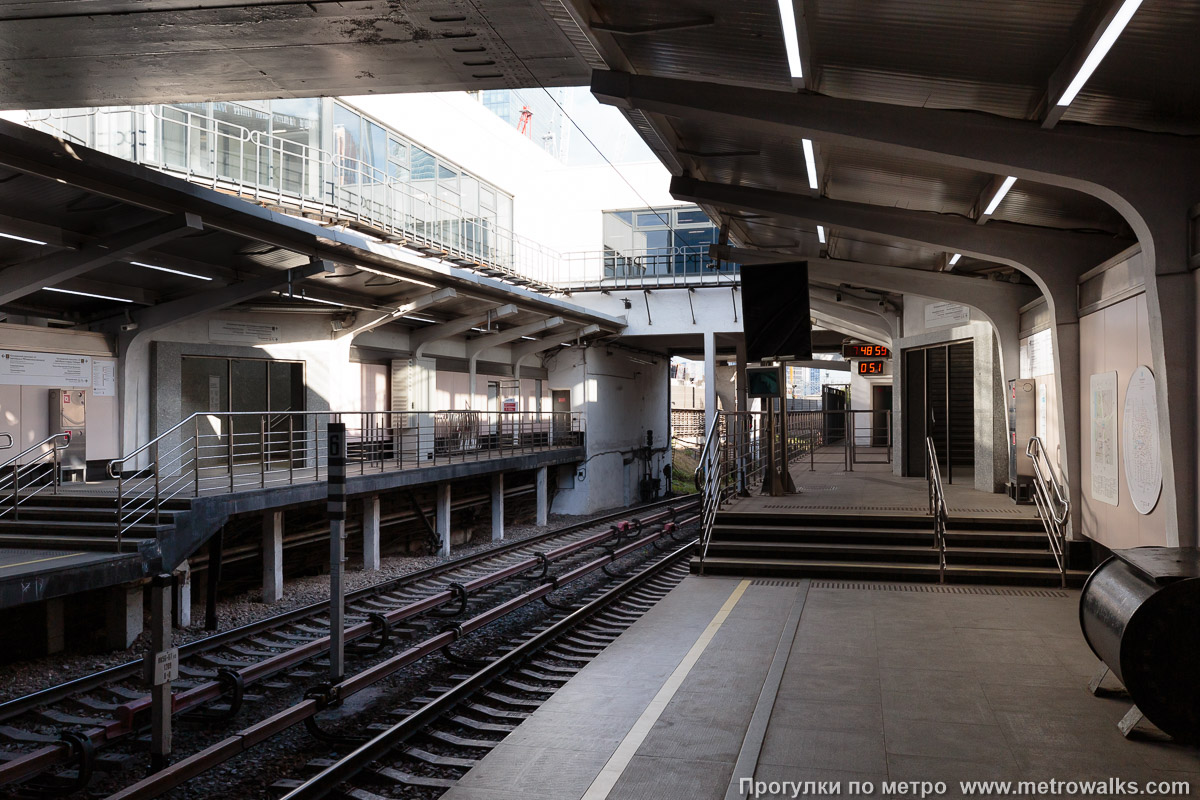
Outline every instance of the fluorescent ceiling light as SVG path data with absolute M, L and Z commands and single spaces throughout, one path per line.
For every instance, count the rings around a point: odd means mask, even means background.
M 956 253 L 949 259 L 948 264 L 950 266 L 954 266 L 961 258 L 961 253 Z
M 818 238 L 820 243 L 825 244 L 826 242 L 826 235 L 824 227 L 818 224 L 817 228 L 817 232 Z
M 38 245 L 46 245 L 48 242 L 6 233 L 0 233 L 0 237 Z
M 1000 186 L 996 193 L 987 206 L 984 212 L 984 216 L 989 216 L 993 214 L 1000 203 L 1016 181 L 1016 177 L 1008 175 Z
M 1101 35 L 1084 61 L 1079 70 L 1057 102 L 1057 106 L 1069 106 L 1097 68 L 1141 4 L 1142 0 L 1125 0 L 1117 13 Z
M 149 269 L 196 279 L 207 281 L 212 281 L 211 277 L 188 272 L 135 261 L 131 261 L 130 264 Z
M 70 290 L 52 287 L 42 287 L 44 291 L 87 297 L 91 298 L 109 300 L 126 303 L 133 303 L 131 299 L 110 296 L 80 291 Z
M 813 142 L 806 137 L 803 141 L 803 148 L 806 161 L 807 173 L 810 188 L 814 190 L 818 188 L 817 175 Z
M 803 74 L 798 39 L 795 11 L 792 0 L 778 0 L 779 10 L 790 74 L 792 78 L 802 78 Z
M 522 338 L 520 339 L 527 340 L 536 340 L 536 337 L 532 336 L 525 335 L 520 337 Z
M 431 323 L 436 324 L 438 320 L 431 319 L 424 317 L 413 315 L 402 315 L 401 318 L 425 323 Z

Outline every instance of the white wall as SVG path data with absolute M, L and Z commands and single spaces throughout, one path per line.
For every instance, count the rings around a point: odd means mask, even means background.
M 663 466 L 668 463 L 668 360 L 664 357 L 652 366 L 634 362 L 626 351 L 597 347 L 573 348 L 561 352 L 547 363 L 550 390 L 571 390 L 572 410 L 584 412 L 587 435 L 587 459 L 576 474 L 573 487 L 559 489 L 554 502 L 554 512 L 568 514 L 580 514 L 629 505 L 638 500 L 639 482 L 644 469 L 643 461 L 632 459 L 633 450 L 645 445 L 647 429 L 653 431 L 653 447 L 657 450 L 650 462 L 650 475 L 661 480 Z

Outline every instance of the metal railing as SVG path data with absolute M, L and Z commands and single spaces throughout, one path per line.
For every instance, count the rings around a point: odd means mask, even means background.
M 777 463 L 790 463 L 804 458 L 823 445 L 822 412 L 786 411 L 786 425 L 775 424 L 776 435 L 773 442 L 769 433 L 768 412 L 723 412 L 718 413 L 708 432 L 695 474 L 695 483 L 702 493 L 702 526 L 700 550 L 700 569 L 702 573 L 717 513 L 735 494 L 746 496 L 761 488 L 772 458 L 772 448 Z
M 506 411 L 444 411 L 392 412 L 196 412 L 131 453 L 108 464 L 109 475 L 117 481 L 117 543 L 134 524 L 160 524 L 165 505 L 177 498 L 318 481 L 327 475 L 327 423 L 340 421 L 347 425 L 347 473 L 355 475 L 487 459 L 554 448 L 582 446 L 583 426 L 581 414 L 573 412 Z
M 0 433 L 0 440 L 4 441 L 0 445 L 0 450 L 4 450 L 11 449 L 14 445 L 14 439 L 10 433 Z
M 720 266 L 710 258 L 707 245 L 618 250 L 610 248 L 599 251 L 576 251 L 563 253 L 556 271 L 548 277 L 548 282 L 567 290 L 603 290 L 627 288 L 648 288 L 684 286 L 737 286 L 740 282 L 740 266 L 723 262 Z
M 60 479 L 59 454 L 70 442 L 71 434 L 65 432 L 53 434 L 23 450 L 0 465 L 0 491 L 5 497 L 0 513 L 0 520 L 11 514 L 11 519 L 16 520 L 20 519 L 20 506 L 49 488 L 53 494 L 57 494 Z M 12 437 L 5 434 L 10 442 L 4 449 L 12 448 Z M 22 464 L 25 457 L 33 454 L 32 458 Z M 58 439 L 63 441 L 61 446 L 57 444 Z
M 1046 454 L 1043 442 L 1036 435 L 1028 441 L 1026 453 L 1033 463 L 1035 473 L 1033 498 L 1049 541 L 1049 546 L 1060 574 L 1062 586 L 1066 587 L 1067 554 L 1066 525 L 1070 515 L 1070 505 L 1069 494 L 1058 478 Z
M 929 501 L 929 512 L 933 519 L 934 548 L 938 551 L 939 582 L 944 583 L 946 566 L 946 531 L 949 517 L 935 445 L 932 437 L 926 437 L 926 467 Z

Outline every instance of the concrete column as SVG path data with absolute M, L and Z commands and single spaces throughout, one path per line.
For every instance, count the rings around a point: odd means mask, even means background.
M 475 408 L 475 397 L 477 381 L 477 362 L 475 357 L 468 358 L 468 380 L 469 384 L 468 401 L 470 408 Z
M 736 370 L 736 410 L 740 412 L 748 411 L 748 404 L 746 384 L 746 347 L 744 335 L 736 343 L 736 359 L 737 363 Z
M 65 620 L 64 599 L 59 597 L 47 600 L 45 604 L 46 634 L 46 654 L 51 655 L 61 652 L 65 649 Z
M 192 602 L 191 591 L 191 572 L 189 562 L 185 560 L 175 571 L 175 583 L 173 607 L 176 627 L 185 628 L 191 625 Z
M 705 392 L 705 433 L 710 430 L 717 413 L 716 372 L 716 357 L 715 334 L 712 330 L 705 330 L 703 334 L 704 360 Z
M 492 475 L 491 482 L 491 528 L 493 541 L 501 541 L 504 537 L 504 474 L 499 472 Z
M 381 558 L 380 526 L 380 499 L 378 495 L 363 498 L 363 569 L 369 571 L 375 571 L 380 568 Z
M 536 471 L 536 503 L 535 522 L 537 526 L 546 526 L 548 523 L 548 467 L 543 466 Z
M 436 491 L 436 530 L 441 543 L 440 556 L 449 557 L 451 549 L 451 530 L 450 526 L 451 514 L 451 486 L 449 482 L 438 484 Z
M 143 631 L 143 588 L 139 586 L 116 586 L 107 590 L 106 605 L 106 643 L 110 649 L 128 649 Z
M 280 601 L 283 595 L 283 511 L 266 511 L 263 516 L 263 579 L 262 598 L 264 603 L 274 603 Z

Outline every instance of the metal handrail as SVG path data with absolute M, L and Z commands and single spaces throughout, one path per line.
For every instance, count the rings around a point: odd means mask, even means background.
M 732 486 L 722 486 L 725 475 L 725 448 L 721 443 L 723 424 L 722 414 L 718 412 L 714 417 L 700 455 L 698 464 L 693 477 L 696 485 L 702 492 L 700 574 L 703 574 L 703 566 L 711 539 L 712 531 L 717 511 L 732 491 Z
M 7 440 L 7 444 L 0 444 L 0 450 L 5 450 L 10 449 L 15 445 L 15 441 L 12 435 L 8 433 L 0 433 L 0 437 L 2 437 Z
M 1060 574 L 1061 585 L 1065 588 L 1067 564 L 1066 526 L 1071 510 L 1069 495 L 1053 470 L 1040 437 L 1033 436 L 1027 444 L 1026 455 L 1032 460 L 1035 474 L 1033 499 L 1048 538 L 1050 549 Z
M 350 463 L 361 474 L 424 466 L 430 460 L 465 461 L 492 457 L 497 453 L 531 452 L 551 447 L 570 447 L 582 444 L 583 418 L 579 412 L 529 411 L 378 411 L 267 411 L 195 412 L 124 457 L 108 462 L 108 474 L 117 481 L 116 534 L 118 546 L 129 527 L 151 520 L 158 525 L 166 503 L 178 497 L 321 480 L 328 459 L 322 429 L 327 422 L 346 421 L 351 445 Z
M 934 548 L 938 551 L 939 567 L 939 582 L 944 583 L 946 566 L 946 533 L 949 515 L 945 497 L 935 445 L 932 437 L 926 437 L 926 464 L 929 499 L 929 511 L 934 523 Z
M 60 432 L 51 435 L 36 443 L 29 446 L 0 465 L 0 489 L 6 488 L 7 481 L 11 481 L 11 493 L 9 502 L 0 510 L 0 518 L 12 511 L 14 521 L 19 518 L 19 506 L 40 493 L 49 486 L 57 493 L 59 482 L 59 453 L 68 446 L 72 437 L 71 432 Z M 21 492 L 21 477 L 42 465 L 48 455 L 52 461 L 49 479 L 39 484 L 26 484 L 23 500 Z M 36 457 L 24 464 L 20 463 L 23 458 L 38 450 Z M 55 444 L 57 439 L 62 439 L 62 445 Z M 51 446 L 49 450 L 42 450 L 47 445 Z

